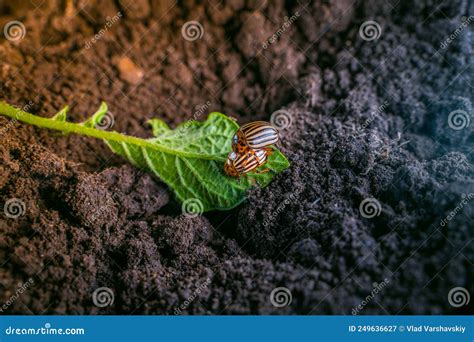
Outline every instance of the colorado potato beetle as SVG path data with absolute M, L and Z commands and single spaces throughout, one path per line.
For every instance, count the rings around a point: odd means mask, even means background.
M 255 169 L 267 162 L 268 156 L 272 153 L 265 150 L 254 150 L 253 153 L 239 154 L 232 152 L 229 154 L 224 166 L 224 170 L 226 174 L 232 177 L 239 177 L 253 171 L 257 173 L 264 173 L 269 171 L 269 169 L 258 171 Z
M 245 154 L 250 153 L 254 154 L 256 150 L 260 149 L 268 151 L 272 149 L 267 147 L 275 143 L 279 140 L 279 135 L 277 129 L 269 123 L 264 121 L 257 121 L 242 125 L 233 136 L 232 141 L 232 150 L 238 154 Z

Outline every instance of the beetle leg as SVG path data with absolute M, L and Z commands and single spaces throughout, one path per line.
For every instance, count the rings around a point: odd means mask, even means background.
M 247 174 L 245 173 L 241 174 L 240 173 L 237 177 L 237 181 L 238 181 L 240 185 L 242 178 L 247 179 Z
M 270 171 L 270 169 L 266 168 L 267 169 L 259 170 L 255 170 L 254 172 L 258 174 L 261 174 L 266 173 Z
M 257 183 L 256 182 L 255 178 L 250 177 L 247 179 L 249 179 L 252 186 L 253 186 Z
M 267 156 L 269 156 L 273 154 L 274 150 L 272 148 L 268 147 L 262 149 L 266 152 Z

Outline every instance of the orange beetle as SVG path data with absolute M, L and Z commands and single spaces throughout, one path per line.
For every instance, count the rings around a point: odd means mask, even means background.
M 269 123 L 264 121 L 257 121 L 242 125 L 233 136 L 232 141 L 232 150 L 238 154 L 249 154 L 247 153 L 255 154 L 255 150 L 264 150 L 268 152 L 272 150 L 268 146 L 276 143 L 279 139 L 279 135 L 277 129 Z
M 234 152 L 230 153 L 224 165 L 224 170 L 226 174 L 232 177 L 236 177 L 240 178 L 240 176 L 245 175 L 250 172 L 253 171 L 257 173 L 264 173 L 269 171 L 269 169 L 266 169 L 259 171 L 255 169 L 266 163 L 269 155 L 271 155 L 272 151 L 267 151 L 262 149 L 260 150 L 254 150 L 253 153 L 242 154 L 238 154 Z

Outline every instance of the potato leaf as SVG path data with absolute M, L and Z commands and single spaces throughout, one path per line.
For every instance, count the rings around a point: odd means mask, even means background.
M 107 112 L 107 105 L 103 103 L 97 112 L 89 119 L 80 124 L 66 122 L 67 107 L 50 119 L 43 118 L 24 112 L 5 103 L 0 103 L 0 114 L 5 115 L 36 126 L 57 130 L 67 133 L 75 133 L 103 139 L 112 151 L 120 155 L 137 167 L 148 170 L 153 173 L 173 190 L 179 200 L 183 202 L 192 201 L 199 207 L 193 210 L 200 212 L 216 209 L 231 209 L 245 200 L 246 191 L 252 187 L 254 182 L 262 186 L 268 185 L 276 173 L 281 172 L 289 166 L 288 161 L 276 148 L 263 168 L 269 168 L 271 172 L 260 174 L 251 174 L 247 177 L 240 180 L 227 176 L 222 169 L 227 156 L 231 149 L 231 138 L 239 126 L 233 120 L 220 113 L 211 113 L 205 122 L 188 121 L 171 130 L 164 121 L 156 119 L 149 120 L 154 137 L 147 139 L 142 139 L 124 135 L 120 133 L 104 131 L 94 128 L 102 119 Z

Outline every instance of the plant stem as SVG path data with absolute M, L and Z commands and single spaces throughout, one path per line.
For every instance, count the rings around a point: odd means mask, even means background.
M 160 147 L 143 139 L 125 135 L 120 133 L 105 131 L 84 126 L 79 124 L 67 122 L 62 122 L 49 119 L 30 114 L 3 102 L 0 102 L 0 114 L 4 115 L 22 122 L 30 124 L 39 127 L 70 133 L 74 133 L 102 139 L 128 143 L 148 147 L 150 147 L 161 150 Z
M 161 152 L 184 157 L 211 160 L 216 160 L 221 161 L 225 160 L 225 156 L 216 155 L 214 156 L 206 156 L 196 153 L 175 150 L 164 145 L 155 140 L 145 139 L 135 137 L 115 132 L 102 130 L 85 126 L 81 124 L 64 121 L 59 121 L 34 115 L 1 101 L 0 102 L 0 114 L 22 122 L 30 124 L 39 127 L 70 133 L 93 137 L 107 141 L 112 141 L 134 145 L 155 150 Z

